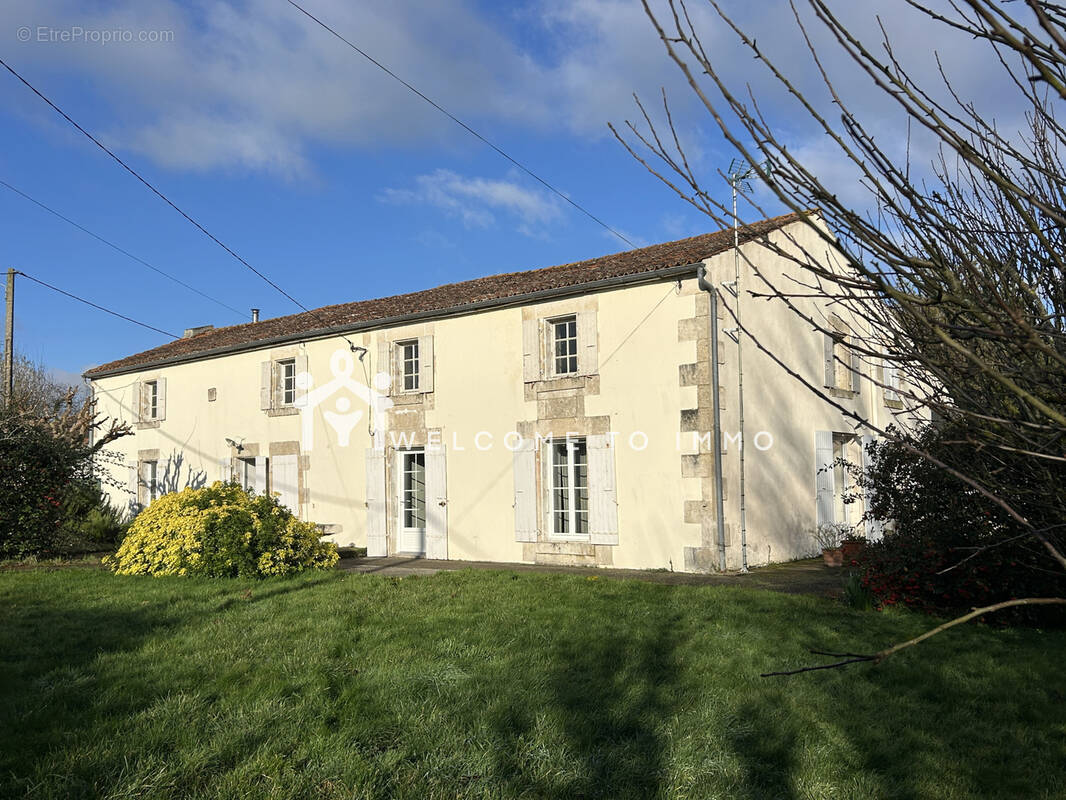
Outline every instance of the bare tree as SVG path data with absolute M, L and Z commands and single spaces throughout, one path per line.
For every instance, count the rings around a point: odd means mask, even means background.
M 942 86 L 924 85 L 901 61 L 884 31 L 875 48 L 853 33 L 823 0 L 805 0 L 810 15 L 846 57 L 845 62 L 904 113 L 909 140 L 911 126 L 934 145 L 936 155 L 921 179 L 913 179 L 909 154 L 896 158 L 878 143 L 871 128 L 843 97 L 824 51 L 815 46 L 810 24 L 792 1 L 791 9 L 811 62 L 835 105 L 835 116 L 824 115 L 793 78 L 714 0 L 706 0 L 718 17 L 854 169 L 869 198 L 862 206 L 842 200 L 822 178 L 795 157 L 750 92 L 736 91 L 703 43 L 684 0 L 668 0 L 668 13 L 656 15 L 645 0 L 644 7 L 668 53 L 719 130 L 785 206 L 802 215 L 826 249 L 818 253 L 764 244 L 797 265 L 798 283 L 764 286 L 751 294 L 779 301 L 827 335 L 826 321 L 800 310 L 799 297 L 822 299 L 861 320 L 868 334 L 854 344 L 870 381 L 879 382 L 877 365 L 892 364 L 907 378 L 901 398 L 911 410 L 924 410 L 952 422 L 954 450 L 920 453 L 995 504 L 1045 552 L 1049 567 L 1066 571 L 1066 549 L 1061 532 L 1066 519 L 1066 177 L 1059 152 L 1066 135 L 1055 114 L 1066 98 L 1066 7 L 1043 1 L 950 0 L 950 15 L 915 0 L 900 0 L 938 26 L 964 33 L 984 43 L 1028 110 L 1022 130 L 1005 131 L 979 112 L 972 98 L 961 97 L 942 68 Z M 731 210 L 718 202 L 686 156 L 664 91 L 665 124 L 656 125 L 638 97 L 641 121 L 613 131 L 629 152 L 687 202 L 722 225 L 733 224 Z M 869 655 L 848 655 L 842 663 L 877 661 L 917 641 Z M 914 440 L 890 428 L 879 432 L 912 449 Z M 744 328 L 747 338 L 787 370 L 788 366 Z M 1063 603 L 1061 598 L 1019 598 L 1014 603 Z M 833 251 L 843 268 L 826 266 L 825 252 Z M 877 426 L 838 405 L 858 425 Z M 811 390 L 836 403 L 822 388 L 805 381 Z M 998 604 L 966 616 L 962 621 L 1005 606 Z M 751 206 L 763 213 L 752 192 L 744 193 Z

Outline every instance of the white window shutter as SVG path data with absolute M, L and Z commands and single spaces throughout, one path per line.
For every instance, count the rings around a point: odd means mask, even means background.
M 295 516 L 300 517 L 298 463 L 298 454 L 274 456 L 271 460 L 272 484 L 273 491 L 279 495 L 278 502 L 289 509 Z
M 852 392 L 857 393 L 861 393 L 861 358 L 858 350 L 852 349 L 850 356 L 850 387 Z M 854 337 L 849 337 L 849 342 L 854 349 L 856 346 L 856 341 Z
M 834 358 L 835 337 L 826 331 L 823 335 L 824 376 L 824 387 L 831 388 L 836 386 L 836 366 Z
M 898 390 L 899 386 L 898 368 L 893 364 L 885 362 L 883 369 L 884 399 L 888 402 L 897 402 L 899 398 Z
M 256 457 L 254 460 L 254 477 L 253 488 L 255 492 L 262 495 L 267 493 L 268 489 L 268 457 Z
M 152 498 L 152 477 L 151 462 L 145 461 L 141 461 L 139 470 L 140 474 L 139 479 L 139 483 L 138 502 L 146 506 L 149 504 Z
M 127 491 L 130 496 L 130 504 L 135 504 L 139 503 L 138 485 L 138 471 L 136 463 L 129 463 L 127 466 L 128 472 Z
M 598 344 L 596 312 L 588 311 L 576 314 L 578 342 L 578 370 L 580 375 L 595 375 L 598 371 Z
M 167 380 L 164 376 L 157 379 L 157 407 L 156 420 L 165 420 L 166 416 L 167 390 Z
M 219 459 L 219 480 L 226 483 L 232 482 L 234 480 L 233 469 L 233 464 L 231 458 L 227 457 Z
M 880 541 L 883 537 L 884 522 L 866 515 L 865 524 L 865 534 L 868 541 Z M 862 435 L 862 468 L 864 477 L 868 477 L 871 464 L 871 456 L 869 449 L 875 438 L 870 435 Z M 872 489 L 866 488 L 864 499 L 864 511 L 868 514 L 875 494 Z
M 271 361 L 261 362 L 260 377 L 261 377 L 260 394 L 260 406 L 261 410 L 270 410 L 273 406 L 273 367 Z
M 829 431 L 815 431 L 815 443 L 816 457 L 815 462 L 816 474 L 815 478 L 816 492 L 816 521 L 818 525 L 834 522 L 834 499 L 835 493 L 833 463 L 833 433 Z
M 432 448 L 425 451 L 426 479 L 426 558 L 444 560 L 448 558 L 447 523 L 447 497 L 446 458 L 445 447 Z
M 434 389 L 434 361 L 433 336 L 424 336 L 418 338 L 419 362 L 419 392 L 432 392 Z
M 295 373 L 298 379 L 301 374 L 309 373 L 309 362 L 307 354 L 301 354 L 296 356 L 295 361 Z M 297 379 L 296 384 L 294 406 L 299 407 L 303 407 L 306 402 L 306 389 L 300 388 L 301 381 Z
M 537 319 L 523 319 L 523 379 L 525 383 L 535 382 L 541 378 L 541 355 L 540 324 Z
M 588 472 L 589 490 L 589 520 L 590 540 L 592 544 L 609 545 L 618 545 L 617 495 L 615 479 L 614 448 L 610 447 L 608 437 L 604 435 L 594 435 L 587 437 Z
M 142 382 L 138 382 L 133 385 L 134 398 L 133 407 L 133 411 L 135 415 L 135 421 L 139 423 L 145 421 L 146 417 L 145 412 L 145 384 Z
M 387 556 L 386 521 L 386 490 L 385 457 L 383 450 L 368 448 L 365 455 L 366 477 L 366 518 L 367 552 L 368 556 Z
M 514 498 L 515 540 L 522 542 L 535 542 L 537 537 L 536 454 L 533 440 L 525 439 L 513 453 Z

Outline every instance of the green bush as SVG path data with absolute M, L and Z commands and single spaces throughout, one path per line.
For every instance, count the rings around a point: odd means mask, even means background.
M 115 556 L 105 558 L 103 562 L 117 574 L 180 575 L 260 577 L 292 574 L 308 569 L 321 569 L 333 567 L 338 559 L 337 546 L 320 540 L 320 533 L 313 524 L 299 521 L 273 498 L 248 492 L 237 485 L 217 482 L 208 487 L 167 494 L 154 501 L 135 518 Z
M 930 426 L 911 438 L 912 449 L 888 440 L 872 445 L 870 469 L 856 481 L 872 492 L 871 517 L 895 521 L 882 540 L 865 546 L 855 562 L 862 572 L 862 586 L 873 594 L 881 606 L 899 605 L 934 614 L 956 614 L 1016 598 L 1060 596 L 1066 589 L 1066 576 L 1047 551 L 999 506 L 913 450 L 926 451 L 946 462 L 966 456 L 970 474 L 986 473 L 996 480 L 995 490 L 1036 524 L 1056 531 L 1066 499 L 1060 489 L 1058 496 L 1032 497 L 1024 485 L 1025 472 L 1006 469 L 995 471 L 1004 456 L 974 448 L 960 455 L 958 442 L 966 440 L 964 431 Z M 1066 623 L 1066 616 L 1061 607 L 1019 607 L 1000 612 L 992 621 L 1062 626 Z M 1066 469 L 1051 461 L 1046 469 L 1056 471 L 1066 486 Z

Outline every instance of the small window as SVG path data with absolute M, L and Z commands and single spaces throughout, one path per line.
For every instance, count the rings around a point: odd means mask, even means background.
M 587 537 L 589 532 L 588 464 L 586 443 L 584 439 L 569 439 L 550 443 L 551 473 L 551 501 L 552 531 L 554 536 L 565 538 L 571 537 L 580 538 Z
M 420 388 L 419 376 L 421 367 L 420 362 L 419 341 L 416 339 L 396 343 L 397 349 L 398 363 L 402 389 L 405 392 L 417 392 Z
M 241 457 L 236 460 L 237 472 L 237 482 L 247 491 L 253 491 L 255 488 L 255 459 Z
M 285 359 L 277 362 L 277 375 L 279 395 L 281 404 L 285 406 L 289 406 L 294 405 L 296 396 L 296 366 L 295 359 Z
M 159 413 L 159 388 L 158 381 L 153 380 L 144 383 L 144 390 L 145 394 L 144 398 L 146 418 L 152 420 L 158 419 Z
M 552 359 L 553 374 L 558 376 L 576 374 L 578 370 L 578 347 L 577 324 L 576 315 L 550 320 L 551 331 Z
M 146 505 L 156 499 L 160 494 L 158 480 L 158 461 L 150 460 L 152 461 L 142 461 L 140 468 L 140 478 L 142 490 L 139 494 L 143 500 L 143 504 Z

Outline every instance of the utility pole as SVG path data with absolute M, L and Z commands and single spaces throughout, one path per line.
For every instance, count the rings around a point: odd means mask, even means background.
M 739 223 L 737 209 L 738 185 L 748 185 L 748 179 L 759 172 L 757 166 L 734 160 L 730 165 L 728 177 L 732 192 L 733 229 L 734 237 L 734 264 L 735 276 L 731 288 L 736 300 L 735 315 L 737 326 L 734 330 L 737 345 L 739 453 L 739 510 L 742 572 L 748 572 L 747 542 L 746 537 L 745 452 L 745 413 L 744 408 L 742 344 L 743 338 L 741 308 L 742 303 L 741 276 L 739 252 Z M 764 169 L 768 170 L 769 166 L 763 165 Z
M 10 267 L 7 272 L 6 291 L 5 299 L 6 303 L 4 348 L 4 391 L 5 407 L 9 410 L 13 408 L 14 398 L 14 376 L 13 372 L 14 364 L 13 351 L 14 329 L 14 288 L 16 271 Z

